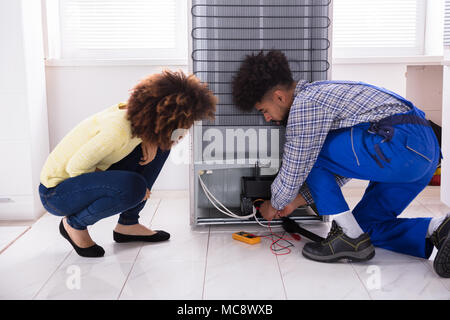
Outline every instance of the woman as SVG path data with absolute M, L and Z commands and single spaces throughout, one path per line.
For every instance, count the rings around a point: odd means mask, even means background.
M 151 242 L 167 240 L 171 236 L 163 231 L 154 231 L 138 223 L 139 215 L 150 195 L 150 191 L 169 154 L 171 146 L 176 142 L 172 138 L 177 129 L 189 129 L 195 121 L 207 118 L 214 118 L 216 99 L 211 91 L 193 75 L 187 76 L 181 72 L 164 71 L 150 76 L 135 86 L 127 102 L 113 106 L 88 118 L 80 123 L 62 139 L 49 156 L 41 172 L 39 190 L 42 203 L 46 210 L 52 214 L 63 217 L 59 226 L 60 234 L 66 238 L 80 256 L 89 257 L 100 257 L 104 255 L 104 249 L 93 241 L 86 228 L 104 218 L 121 213 L 112 235 L 116 242 L 144 241 Z

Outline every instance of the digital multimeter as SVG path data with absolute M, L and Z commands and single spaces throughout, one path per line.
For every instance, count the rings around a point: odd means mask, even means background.
M 250 244 L 255 244 L 260 242 L 261 240 L 261 238 L 260 237 L 247 232 L 241 231 L 232 234 L 232 238 L 236 240 L 244 242 Z

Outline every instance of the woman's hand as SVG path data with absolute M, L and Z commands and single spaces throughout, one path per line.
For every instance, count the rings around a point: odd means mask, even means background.
M 138 163 L 141 165 L 145 165 L 151 162 L 155 158 L 158 148 L 156 145 L 148 143 L 143 142 L 142 141 L 141 146 L 143 157 L 140 159 L 143 160 Z
M 150 196 L 151 195 L 151 191 L 147 188 L 146 190 L 146 194 L 142 201 L 146 201 Z

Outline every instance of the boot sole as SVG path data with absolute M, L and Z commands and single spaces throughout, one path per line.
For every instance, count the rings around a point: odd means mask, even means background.
M 331 255 L 326 256 L 322 256 L 316 255 L 309 253 L 302 249 L 302 254 L 307 258 L 315 261 L 329 263 L 336 262 L 342 259 L 346 259 L 353 262 L 361 262 L 366 261 L 372 259 L 375 255 L 375 248 L 372 246 L 357 252 L 342 252 Z
M 444 241 L 435 258 L 433 264 L 434 269 L 439 276 L 446 278 L 450 278 L 450 231 L 449 234 Z

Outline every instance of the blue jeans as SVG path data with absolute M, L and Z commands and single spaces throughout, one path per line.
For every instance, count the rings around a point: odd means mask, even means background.
M 139 164 L 142 154 L 141 145 L 138 145 L 131 153 L 120 161 L 113 164 L 107 171 L 88 173 L 64 180 L 55 187 L 47 188 L 40 183 L 39 191 L 42 204 L 49 213 L 59 216 L 66 216 L 68 224 L 75 229 L 82 230 L 104 218 L 120 213 L 118 223 L 125 225 L 138 224 L 139 213 L 145 206 L 146 201 L 143 201 L 147 189 L 151 189 L 163 166 L 170 152 L 158 149 L 156 156 L 151 162 L 143 166 Z

